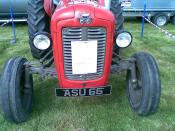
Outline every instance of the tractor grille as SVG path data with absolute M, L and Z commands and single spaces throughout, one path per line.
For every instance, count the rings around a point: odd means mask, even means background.
M 65 74 L 68 79 L 73 80 L 91 80 L 99 78 L 102 76 L 104 68 L 104 62 L 106 43 L 106 29 L 102 27 L 83 27 L 81 28 L 63 28 L 62 31 L 63 50 L 64 52 L 64 62 Z M 83 75 L 73 74 L 72 73 L 72 60 L 71 45 L 71 41 L 82 41 L 80 40 L 85 41 L 92 40 L 96 40 L 98 41 L 97 62 L 97 72 L 95 73 L 91 73 Z

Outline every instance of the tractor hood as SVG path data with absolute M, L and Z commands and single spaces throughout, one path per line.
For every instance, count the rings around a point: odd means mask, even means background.
M 107 10 L 102 6 L 94 4 L 71 4 L 73 5 L 69 5 L 65 6 L 65 5 L 61 7 L 58 6 L 54 13 L 52 17 L 52 22 L 55 22 L 56 23 L 63 20 L 70 19 L 75 19 L 76 22 L 83 14 L 84 14 L 89 16 L 92 20 L 92 24 L 93 24 L 93 20 L 96 19 L 100 19 L 108 21 L 111 21 L 113 24 L 115 21 L 113 14 L 108 10 Z M 85 22 L 85 25 L 83 26 L 87 26 Z M 89 26 L 91 26 L 91 25 L 87 25 Z

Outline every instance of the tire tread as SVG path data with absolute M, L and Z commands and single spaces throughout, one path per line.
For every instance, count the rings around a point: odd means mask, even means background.
M 28 15 L 28 29 L 29 39 L 29 43 L 31 50 L 31 52 L 34 58 L 39 59 L 41 59 L 48 51 L 49 50 L 43 51 L 42 51 L 38 49 L 35 48 L 33 44 L 33 39 L 35 34 L 39 32 L 49 32 L 47 33 L 51 32 L 49 30 L 50 26 L 49 28 L 49 18 L 46 13 L 44 9 L 44 0 L 38 0 L 32 1 L 34 0 L 29 0 L 28 3 L 27 11 Z
M 135 54 L 134 53 L 133 58 L 137 59 L 136 60 L 136 64 L 140 71 L 142 77 L 143 87 L 142 85 L 143 90 L 143 94 L 142 99 L 140 104 L 138 108 L 133 107 L 132 103 L 130 99 L 130 95 L 129 92 L 127 93 L 130 104 L 132 108 L 138 115 L 145 116 L 155 113 L 157 109 L 160 102 L 161 89 L 161 85 L 159 69 L 157 64 L 153 56 L 147 53 L 143 52 L 140 52 Z M 130 71 L 128 71 L 127 76 L 127 82 L 128 80 Z

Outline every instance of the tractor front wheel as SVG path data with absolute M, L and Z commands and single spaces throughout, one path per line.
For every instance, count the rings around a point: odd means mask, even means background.
M 30 114 L 32 110 L 33 100 L 33 80 L 32 75 L 27 72 L 25 66 L 26 59 L 18 57 L 19 58 L 13 58 L 7 61 L 4 67 L 4 69 L 1 77 L 0 94 L 0 98 L 2 109 L 2 113 L 5 119 L 10 122 L 16 123 L 20 123 L 26 121 Z
M 133 59 L 135 59 L 135 71 L 134 75 L 136 78 L 135 82 L 132 77 L 133 77 L 132 72 L 131 70 L 128 70 L 127 75 L 127 89 L 128 99 L 130 104 L 132 108 L 137 114 L 142 116 L 146 116 L 155 112 L 158 107 L 160 99 L 161 89 L 161 85 L 159 71 L 157 64 L 155 60 L 150 54 L 141 52 L 133 55 Z

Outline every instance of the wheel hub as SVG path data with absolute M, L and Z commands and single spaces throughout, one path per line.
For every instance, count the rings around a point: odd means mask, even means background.
M 162 26 L 166 24 L 166 20 L 167 22 L 166 16 L 161 16 L 157 18 L 157 24 L 158 26 Z
M 136 78 L 137 78 L 135 82 L 134 83 L 131 79 L 130 81 L 129 90 L 130 94 L 131 102 L 133 106 L 133 107 L 137 108 L 140 104 L 142 99 L 142 82 L 140 74 L 137 68 L 136 69 Z

